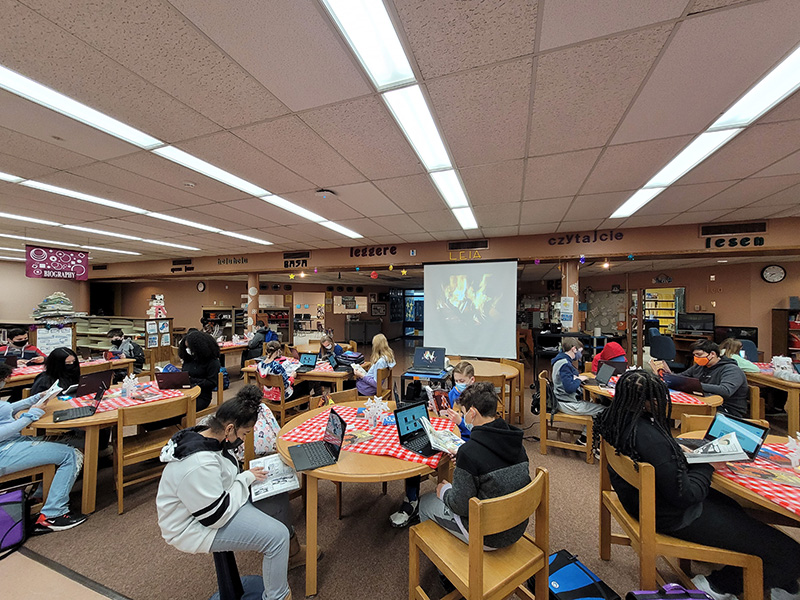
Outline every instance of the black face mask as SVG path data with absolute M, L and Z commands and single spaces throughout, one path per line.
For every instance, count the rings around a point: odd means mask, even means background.
M 123 341 L 123 339 L 119 338 L 115 338 L 111 340 L 111 341 L 113 345 L 120 345 Z
M 28 340 L 23 340 L 21 341 L 13 341 L 11 342 L 14 346 L 22 348 L 28 344 Z
M 65 365 L 65 370 L 69 373 L 79 373 L 80 371 L 80 365 L 76 362 L 74 363 Z
M 233 451 L 239 447 L 244 443 L 244 440 L 237 438 L 235 441 L 231 442 L 226 439 L 222 443 L 222 448 L 225 450 L 229 450 Z

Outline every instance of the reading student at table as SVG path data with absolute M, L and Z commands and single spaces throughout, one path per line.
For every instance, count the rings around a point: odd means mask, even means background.
M 725 338 L 719 345 L 721 355 L 734 360 L 745 373 L 750 372 L 756 373 L 760 372 L 759 368 L 756 365 L 740 354 L 743 346 L 742 342 L 734 338 Z
M 575 415 L 587 415 L 594 416 L 604 411 L 606 407 L 602 404 L 582 400 L 578 395 L 581 384 L 587 377 L 579 374 L 578 369 L 573 365 L 573 361 L 578 360 L 583 352 L 583 346 L 577 338 L 567 337 L 562 339 L 562 351 L 551 360 L 552 368 L 552 377 L 554 393 L 558 403 L 558 409 L 565 413 Z M 579 438 L 578 443 L 586 444 L 586 434 L 585 429 Z
M 717 409 L 727 414 L 740 417 L 746 417 L 749 390 L 746 378 L 743 371 L 734 360 L 725 356 L 721 356 L 720 347 L 710 340 L 702 339 L 693 343 L 691 347 L 693 355 L 694 364 L 680 374 L 684 376 L 700 379 L 704 393 L 715 394 L 723 397 L 723 404 Z
M 0 347 L 0 353 L 4 356 L 15 356 L 27 361 L 32 364 L 39 364 L 43 363 L 46 356 L 40 349 L 35 346 L 28 344 L 29 339 L 27 331 L 21 328 L 14 328 L 9 330 L 8 335 L 9 343 Z
M 141 347 L 130 338 L 126 336 L 121 328 L 113 328 L 108 331 L 107 336 L 111 342 L 110 351 L 118 355 L 119 358 L 126 358 L 134 360 L 133 369 L 133 373 L 138 375 L 142 372 L 145 361 L 145 354 Z M 127 374 L 127 369 L 119 369 L 114 371 L 114 381 L 117 383 L 122 381 Z
M 69 495 L 83 463 L 83 456 L 79 450 L 64 444 L 21 435 L 20 431 L 46 414 L 44 409 L 33 405 L 42 400 L 42 395 L 32 395 L 26 399 L 11 403 L 0 400 L 0 475 L 5 475 L 38 466 L 56 464 L 56 471 L 48 495 L 35 524 L 35 533 L 45 533 L 70 529 L 79 525 L 87 519 L 86 515 L 71 513 L 69 509 Z M 7 364 L 0 364 L 0 388 L 11 374 L 12 370 Z
M 57 381 L 62 389 L 66 389 L 78 383 L 80 378 L 80 366 L 78 358 L 76 354 L 72 349 L 65 347 L 61 347 L 53 349 L 45 361 L 45 370 L 37 376 L 34 380 L 30 390 L 30 394 L 36 394 L 46 390 L 50 387 Z
M 263 600 L 290 600 L 292 596 L 287 580 L 287 568 L 304 564 L 305 550 L 298 542 L 292 526 L 288 492 L 252 503 L 250 499 L 250 485 L 266 478 L 266 472 L 258 467 L 239 473 L 239 464 L 233 451 L 242 444 L 254 426 L 261 401 L 261 390 L 251 385 L 241 389 L 234 398 L 222 404 L 206 425 L 193 427 L 177 432 L 161 451 L 161 461 L 167 463 L 159 483 L 157 498 L 158 521 L 164 540 L 179 550 L 189 553 L 253 550 L 263 554 L 262 567 L 264 586 Z
M 800 588 L 797 580 L 800 575 L 800 544 L 782 532 L 751 517 L 732 499 L 710 488 L 714 467 L 707 463 L 688 464 L 678 443 L 671 436 L 670 423 L 671 399 L 666 385 L 654 374 L 640 370 L 625 372 L 617 382 L 613 404 L 596 421 L 594 445 L 597 449 L 601 438 L 608 442 L 617 452 L 634 460 L 650 463 L 655 468 L 656 504 L 656 530 L 680 539 L 758 556 L 762 559 L 764 585 L 772 590 L 772 600 L 800 600 Z M 691 579 L 695 585 L 716 600 L 731 600 L 743 591 L 743 580 L 741 568 L 726 566 L 706 576 L 698 575 Z M 626 511 L 633 516 L 638 517 L 638 491 L 609 468 L 611 483 Z
M 396 363 L 395 357 L 384 334 L 380 333 L 374 336 L 372 340 L 372 353 L 371 360 L 372 364 L 368 372 L 362 376 L 363 370 L 354 369 L 354 374 L 357 379 L 356 386 L 360 395 L 365 396 L 374 396 L 377 392 L 377 385 L 376 378 L 379 370 L 387 368 L 392 369 Z

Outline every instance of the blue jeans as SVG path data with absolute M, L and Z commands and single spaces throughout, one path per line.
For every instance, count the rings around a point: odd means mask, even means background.
M 248 501 L 236 513 L 217 533 L 210 548 L 210 552 L 248 550 L 263 553 L 262 570 L 264 586 L 263 600 L 283 600 L 290 591 L 287 579 L 289 551 L 289 531 L 284 523 L 264 513 Z
M 11 441 L 0 444 L 0 475 L 5 475 L 38 466 L 52 464 L 56 465 L 56 472 L 44 505 L 41 512 L 47 518 L 59 517 L 69 512 L 69 494 L 74 484 L 83 462 L 83 455 L 76 449 L 61 443 L 45 441 L 37 438 L 22 436 Z

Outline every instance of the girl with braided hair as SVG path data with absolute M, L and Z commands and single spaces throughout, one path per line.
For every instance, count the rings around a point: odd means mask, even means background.
M 710 488 L 714 467 L 710 464 L 688 464 L 678 443 L 673 439 L 670 429 L 671 401 L 667 387 L 656 375 L 642 370 L 632 370 L 622 375 L 616 385 L 614 400 L 609 408 L 597 418 L 593 443 L 596 449 L 602 437 L 615 448 L 617 453 L 630 457 L 633 461 L 650 463 L 655 468 L 656 490 L 656 531 L 684 540 L 758 556 L 762 559 L 764 586 L 771 591 L 771 600 L 800 600 L 800 544 L 782 532 L 751 517 L 733 500 Z M 707 576 L 697 575 L 692 580 L 695 585 L 716 600 L 734 600 L 743 590 L 743 580 L 741 568 L 725 566 Z M 638 516 L 638 491 L 609 468 L 611 483 L 626 511 L 634 517 Z

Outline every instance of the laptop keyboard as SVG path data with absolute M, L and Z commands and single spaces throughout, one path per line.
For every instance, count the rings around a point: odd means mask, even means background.
M 324 443 L 311 443 L 306 446 L 307 455 L 309 460 L 313 463 L 327 463 L 332 459 L 331 455 Z
M 92 407 L 86 406 L 77 408 L 67 409 L 63 411 L 55 411 L 63 420 L 66 416 L 66 419 L 69 420 L 81 418 L 88 417 L 93 415 Z
M 429 444 L 427 436 L 420 436 L 413 439 L 409 440 L 405 442 L 405 446 L 409 449 L 419 452 L 426 448 Z

